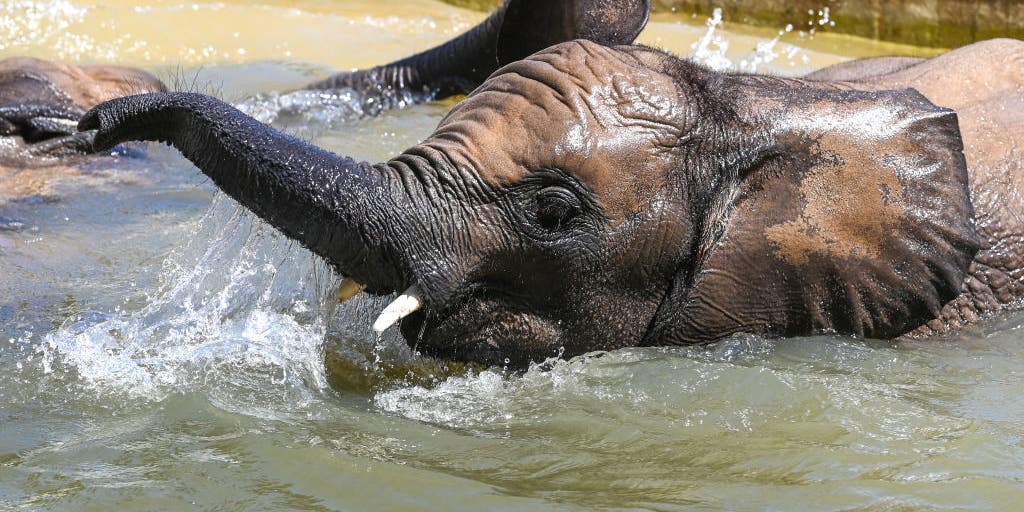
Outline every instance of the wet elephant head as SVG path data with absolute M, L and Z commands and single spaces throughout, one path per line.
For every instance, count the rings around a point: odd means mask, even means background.
M 90 135 L 77 133 L 76 126 L 78 120 L 85 111 L 104 101 L 123 96 L 148 92 L 166 91 L 165 85 L 148 73 L 139 69 L 112 65 L 78 66 L 26 57 L 16 57 L 0 60 L 0 136 L 8 140 L 0 154 L 0 159 L 30 164 L 32 160 L 84 154 L 92 152 Z
M 387 163 L 369 165 L 342 158 L 277 133 L 213 98 L 188 94 L 152 94 L 119 99 L 98 106 L 81 121 L 102 148 L 133 138 L 171 142 L 230 195 L 376 295 L 415 290 L 424 307 L 400 320 L 402 333 L 419 351 L 442 357 L 518 366 L 546 357 L 638 345 L 699 343 L 742 331 L 780 336 L 826 331 L 884 338 L 897 336 L 932 318 L 958 291 L 977 246 L 956 114 L 933 105 L 913 90 L 868 92 L 842 90 L 825 83 L 718 73 L 648 48 L 577 41 L 557 45 L 500 69 L 442 120 L 434 135 Z

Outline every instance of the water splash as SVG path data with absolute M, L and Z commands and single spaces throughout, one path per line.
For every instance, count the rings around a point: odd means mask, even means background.
M 279 120 L 285 123 L 293 122 L 297 125 L 304 125 L 309 123 L 328 124 L 338 121 L 343 122 L 357 119 L 363 116 L 360 99 L 352 90 L 324 91 L 302 90 L 288 93 L 274 92 L 259 93 L 238 103 L 236 107 L 243 112 L 266 124 L 271 124 Z
M 59 329 L 47 335 L 39 347 L 44 372 L 74 371 L 83 387 L 102 393 L 119 393 L 142 399 L 160 400 L 173 393 L 207 389 L 228 407 L 283 399 L 295 405 L 315 401 L 317 391 L 326 387 L 321 346 L 326 329 L 324 308 L 336 279 L 323 262 L 308 252 L 294 250 L 295 245 L 233 202 L 221 196 L 197 224 L 195 236 L 164 263 L 161 285 L 139 310 L 116 308 L 112 314 L 92 312 L 73 316 Z
M 809 62 L 806 49 L 791 44 L 779 45 L 782 39 L 796 30 L 793 24 L 787 24 L 774 38 L 758 41 L 752 51 L 745 57 L 735 60 L 729 57 L 730 41 L 721 33 L 724 23 L 721 8 L 715 8 L 706 24 L 707 28 L 703 36 L 691 46 L 692 51 L 690 58 L 716 71 L 736 71 L 754 73 L 783 56 L 792 65 L 798 62 L 805 65 Z M 830 19 L 829 8 L 817 11 L 819 18 L 808 22 L 812 27 L 807 31 L 795 31 L 799 39 L 813 39 L 818 27 L 835 27 L 835 22 Z
M 730 43 L 717 31 L 723 25 L 721 8 L 715 8 L 711 17 L 707 22 L 707 30 L 702 38 L 692 45 L 692 58 L 716 71 L 725 71 L 734 69 L 735 67 L 731 60 L 726 56 Z
M 367 91 L 359 91 L 349 88 L 330 90 L 302 90 L 287 92 L 274 92 L 260 93 L 239 103 L 237 107 L 247 114 L 265 123 L 289 127 L 300 127 L 304 131 L 314 131 L 326 129 L 367 117 L 374 117 L 386 110 L 402 108 L 417 103 L 430 100 L 434 95 L 426 92 L 416 92 L 380 87 Z
M 509 402 L 514 398 L 515 390 L 519 384 L 498 372 L 488 370 L 475 374 L 449 377 L 435 387 L 409 386 L 379 393 L 374 396 L 374 405 L 381 410 L 417 420 L 458 428 L 471 428 L 494 424 L 512 419 Z

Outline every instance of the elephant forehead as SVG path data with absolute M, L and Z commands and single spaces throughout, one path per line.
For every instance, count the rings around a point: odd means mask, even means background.
M 32 102 L 59 104 L 72 103 L 73 101 L 66 92 L 61 90 L 53 84 L 50 75 L 54 74 L 54 70 L 61 70 L 59 66 L 49 62 L 27 57 L 12 57 L 0 61 L 0 103 L 9 104 Z
M 0 82 L 4 87 L 0 94 L 0 100 L 13 103 L 36 102 L 51 103 L 72 103 L 85 110 L 104 101 L 131 94 L 165 91 L 166 87 L 156 78 L 143 70 L 120 66 L 90 66 L 82 67 L 27 57 L 13 57 L 0 61 Z
M 598 202 L 616 219 L 638 211 L 662 184 L 671 168 L 675 149 L 687 131 L 686 114 L 676 84 L 668 76 L 650 69 L 623 52 L 587 42 L 566 43 L 503 68 L 450 113 L 426 143 L 446 153 L 460 164 L 468 166 L 492 187 L 508 187 L 539 170 L 552 167 L 573 174 L 596 194 Z

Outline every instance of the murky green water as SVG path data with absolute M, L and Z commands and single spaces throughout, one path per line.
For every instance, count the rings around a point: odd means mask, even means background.
M 235 206 L 172 150 L 153 145 L 145 158 L 104 159 L 56 185 L 57 199 L 0 204 L 0 510 L 594 510 L 1017 510 L 1024 497 L 1024 314 L 1003 318 L 954 338 L 895 344 L 826 337 L 777 341 L 741 336 L 702 348 L 629 350 L 557 363 L 510 378 L 495 369 L 476 374 L 411 357 L 398 339 L 370 335 L 369 323 L 383 303 L 362 299 L 335 309 L 330 297 L 337 280 L 321 263 Z M 452 103 L 424 105 L 356 121 L 343 104 L 313 106 L 293 97 L 255 93 L 291 89 L 335 70 L 381 62 L 445 39 L 483 17 L 432 1 L 211 3 L 34 1 L 0 3 L 0 55 L 30 54 L 82 62 L 119 61 L 145 66 L 190 87 L 213 91 L 326 147 L 360 158 L 385 159 L 427 134 Z M 705 62 L 792 74 L 854 56 L 891 52 L 893 47 L 847 39 L 803 40 L 796 34 L 734 33 L 717 30 L 698 53 Z M 658 18 L 642 39 L 689 55 L 707 27 Z

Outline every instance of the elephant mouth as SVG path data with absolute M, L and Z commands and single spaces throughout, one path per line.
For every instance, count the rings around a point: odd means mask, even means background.
M 529 363 L 557 355 L 560 336 L 554 324 L 528 309 L 520 300 L 496 290 L 477 289 L 441 307 L 431 305 L 407 316 L 401 321 L 400 330 L 410 347 L 423 355 L 457 361 L 472 362 L 515 369 L 526 368 Z
M 479 334 L 485 326 L 471 326 L 446 319 L 435 318 L 423 312 L 417 312 L 403 320 L 400 327 L 403 336 L 411 348 L 420 355 L 447 360 L 480 363 L 490 366 L 503 365 L 504 357 L 496 343 L 492 340 L 482 339 Z

